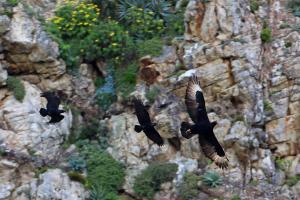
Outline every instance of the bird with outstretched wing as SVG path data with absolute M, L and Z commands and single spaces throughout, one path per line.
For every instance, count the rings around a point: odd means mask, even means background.
M 153 127 L 157 124 L 151 122 L 150 116 L 149 115 L 145 107 L 141 101 L 137 99 L 134 99 L 133 101 L 135 109 L 135 112 L 140 125 L 135 125 L 135 126 L 134 130 L 139 133 L 139 132 L 143 131 L 148 138 L 158 145 L 161 146 L 165 143 L 164 142 L 162 138 L 155 128 Z
M 41 108 L 39 112 L 40 112 L 41 116 L 45 117 L 46 116 L 50 116 L 51 118 L 51 120 L 47 123 L 56 123 L 61 121 L 64 117 L 61 113 L 64 113 L 65 111 L 59 109 L 60 101 L 59 97 L 58 97 L 52 92 L 43 92 L 42 94 L 41 92 L 41 97 L 43 97 L 47 99 L 47 101 L 46 110 L 45 108 Z
M 196 76 L 190 77 L 186 91 L 185 101 L 188 113 L 194 124 L 191 124 L 187 122 L 182 122 L 181 126 L 181 130 L 182 136 L 188 139 L 194 136 L 194 135 L 198 135 L 200 145 L 203 152 L 205 156 L 212 160 L 217 166 L 223 169 L 228 167 L 228 160 L 222 147 L 219 143 L 215 135 L 214 134 L 213 129 L 217 122 L 210 122 L 207 113 L 205 105 L 205 101 L 202 90 L 200 86 L 200 82 Z

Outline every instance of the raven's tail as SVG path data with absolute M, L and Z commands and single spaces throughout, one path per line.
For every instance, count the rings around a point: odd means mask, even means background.
M 41 108 L 39 112 L 40 112 L 41 116 L 45 117 L 45 115 L 46 117 L 48 113 L 46 109 L 45 108 Z
M 140 132 L 143 130 L 141 126 L 137 125 L 135 125 L 134 130 L 139 133 Z

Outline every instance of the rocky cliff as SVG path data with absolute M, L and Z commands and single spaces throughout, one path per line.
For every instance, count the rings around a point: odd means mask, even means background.
M 286 1 L 274 0 L 269 1 L 229 0 L 190 0 L 186 8 L 184 18 L 185 32 L 183 37 L 174 38 L 171 46 L 165 46 L 162 55 L 156 57 L 146 56 L 140 59 L 137 86 L 131 96 L 137 96 L 150 106 L 150 114 L 158 124 L 158 130 L 169 143 L 161 148 L 149 141 L 144 134 L 136 134 L 133 127 L 137 122 L 130 102 L 116 102 L 107 113 L 100 114 L 97 119 L 107 131 L 109 147 L 105 150 L 126 166 L 126 181 L 123 187 L 126 192 L 133 193 L 132 188 L 135 176 L 150 163 L 157 161 L 165 161 L 178 164 L 177 175 L 173 182 L 162 185 L 161 191 L 156 194 L 155 199 L 178 199 L 178 188 L 186 172 L 195 172 L 201 174 L 205 171 L 213 170 L 221 174 L 224 184 L 214 189 L 199 187 L 197 199 L 219 198 L 230 199 L 237 195 L 242 199 L 300 199 L 300 182 L 290 185 L 288 181 L 300 176 L 300 58 L 300 35 L 299 30 L 300 18 L 293 15 L 286 7 Z M 20 3 L 13 7 L 4 2 L 0 4 L 0 146 L 0 199 L 88 199 L 88 192 L 81 183 L 70 180 L 65 171 L 65 160 L 60 158 L 76 152 L 71 145 L 66 151 L 63 144 L 71 134 L 71 130 L 74 112 L 68 111 L 64 120 L 56 125 L 46 124 L 47 120 L 39 116 L 39 108 L 45 104 L 44 99 L 39 97 L 41 91 L 54 89 L 62 92 L 65 99 L 69 99 L 68 103 L 78 106 L 86 111 L 85 115 L 95 116 L 97 106 L 93 106 L 92 97 L 95 93 L 93 65 L 81 64 L 77 76 L 67 73 L 65 62 L 59 58 L 59 47 L 44 30 L 39 18 L 52 16 L 57 1 L 35 1 L 27 0 L 25 4 Z M 199 77 L 206 101 L 210 119 L 218 122 L 215 133 L 220 143 L 224 146 L 230 162 L 230 169 L 222 171 L 208 162 L 200 150 L 197 137 L 187 140 L 180 135 L 180 122 L 189 120 L 185 109 L 184 98 L 187 80 L 193 73 Z M 22 103 L 16 99 L 6 85 L 8 75 L 17 77 L 22 80 L 26 93 Z M 146 94 L 155 89 L 156 93 L 151 103 Z M 36 169 L 49 165 L 52 169 L 37 173 Z M 255 1 L 259 6 L 254 6 Z

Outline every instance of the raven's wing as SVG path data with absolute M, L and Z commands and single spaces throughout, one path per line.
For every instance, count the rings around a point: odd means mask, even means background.
M 202 135 L 204 134 L 199 134 L 199 142 L 203 152 L 205 156 L 212 160 L 217 166 L 223 169 L 225 169 L 228 167 L 228 163 L 229 161 L 225 154 L 225 153 L 222 147 L 219 143 L 217 139 L 213 133 L 212 134 Z
M 152 126 L 151 126 L 147 127 L 147 128 L 143 130 L 147 137 L 155 143 L 160 146 L 161 146 L 165 143 L 164 142 L 162 138 L 155 128 Z
M 61 121 L 64 117 L 63 115 L 53 115 L 55 116 L 51 116 L 51 120 L 47 123 L 56 123 Z
M 60 100 L 54 93 L 50 92 L 45 92 L 41 94 L 41 97 L 45 97 L 47 100 L 47 110 L 57 110 L 59 108 Z
M 136 99 L 134 99 L 133 102 L 134 102 L 135 110 L 138 120 L 141 125 L 151 124 L 151 120 L 149 115 L 146 109 L 140 100 Z
M 206 108 L 205 106 L 205 102 L 201 87 L 200 88 L 200 83 L 197 77 L 195 76 L 191 76 L 193 77 L 190 77 L 186 91 L 185 101 L 187 108 L 187 110 L 192 120 L 196 123 L 200 121 L 209 121 L 207 114 Z

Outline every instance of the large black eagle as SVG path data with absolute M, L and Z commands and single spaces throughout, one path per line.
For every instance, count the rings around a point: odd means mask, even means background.
M 164 142 L 162 138 L 155 128 L 153 127 L 157 124 L 151 122 L 150 116 L 149 115 L 145 107 L 141 101 L 137 99 L 134 99 L 133 102 L 134 102 L 135 112 L 140 125 L 135 125 L 135 126 L 134 130 L 139 133 L 139 132 L 143 131 L 150 140 L 151 140 L 158 145 L 161 146 L 165 143 Z
M 213 129 L 217 122 L 210 122 L 206 110 L 204 97 L 201 89 L 199 80 L 196 76 L 192 76 L 189 80 L 186 92 L 185 101 L 188 113 L 194 124 L 192 125 L 186 122 L 182 122 L 181 126 L 181 130 L 182 136 L 188 139 L 195 135 L 198 135 L 200 145 L 203 152 L 205 156 L 212 160 L 216 165 L 223 169 L 228 167 L 228 160 L 222 147 L 219 143 L 217 139 L 214 134 Z
M 47 115 L 51 117 L 51 120 L 47 123 L 56 123 L 61 121 L 64 117 L 61 113 L 64 113 L 65 111 L 59 109 L 60 99 L 52 92 L 43 92 L 45 93 L 41 93 L 41 97 L 43 97 L 47 99 L 47 101 L 46 110 L 45 108 L 41 108 L 39 112 L 40 112 L 41 116 L 46 117 L 44 116 L 48 116 Z

